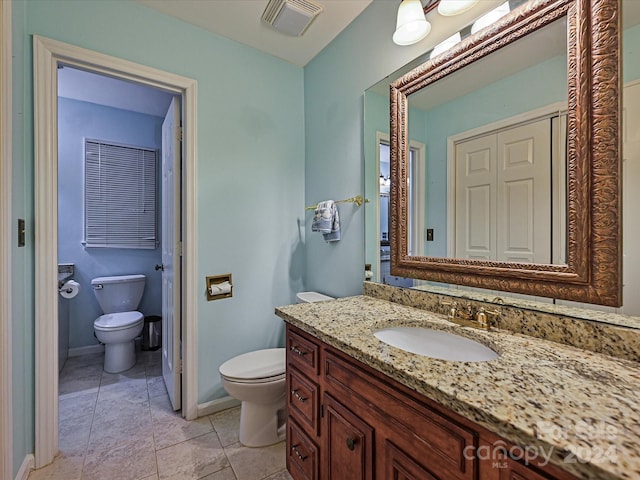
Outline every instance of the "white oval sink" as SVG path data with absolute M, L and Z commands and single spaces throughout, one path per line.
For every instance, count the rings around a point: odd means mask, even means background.
M 473 340 L 443 331 L 436 330 L 420 327 L 392 327 L 376 331 L 373 335 L 381 341 L 392 346 L 409 352 L 443 360 L 465 362 L 473 362 L 488 361 L 497 358 L 498 354 L 486 346 Z

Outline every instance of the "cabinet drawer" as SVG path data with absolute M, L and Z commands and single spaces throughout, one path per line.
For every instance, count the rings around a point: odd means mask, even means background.
M 287 330 L 287 364 L 294 366 L 311 377 L 317 376 L 319 372 L 319 348 L 316 343 L 294 332 L 290 326 Z
M 315 445 L 290 416 L 287 423 L 287 453 L 286 462 L 288 471 L 295 480 L 317 480 L 319 477 L 319 458 L 318 449 Z
M 311 432 L 316 435 L 320 434 L 318 430 L 319 424 L 318 420 L 319 406 L 319 389 L 317 385 L 307 379 L 293 367 L 291 365 L 287 370 L 287 379 L 288 397 L 289 413 L 294 416 L 299 423 L 309 427 Z
M 393 387 L 394 380 L 384 377 L 383 380 L 367 374 L 363 369 L 353 365 L 327 351 L 324 362 L 324 372 L 328 389 L 338 395 L 338 390 L 349 397 L 362 400 L 376 409 L 378 417 L 391 420 L 395 446 L 406 452 L 418 451 L 423 452 L 418 460 L 435 477 L 446 479 L 471 480 L 475 478 L 477 467 L 475 458 L 465 453 L 474 447 L 478 441 L 476 433 L 460 425 L 424 404 L 400 394 Z

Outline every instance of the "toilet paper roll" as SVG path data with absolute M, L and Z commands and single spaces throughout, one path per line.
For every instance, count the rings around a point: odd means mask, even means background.
M 226 281 L 221 283 L 215 284 L 211 284 L 209 289 L 211 295 L 216 295 L 229 294 L 231 291 L 232 286 L 231 286 L 230 282 Z
M 73 280 L 69 280 L 64 283 L 62 287 L 60 287 L 59 292 L 62 297 L 68 299 L 74 298 L 79 293 L 80 289 L 80 284 Z

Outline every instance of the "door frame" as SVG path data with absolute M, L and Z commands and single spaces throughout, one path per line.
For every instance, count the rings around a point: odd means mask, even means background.
M 57 137 L 57 67 L 58 63 L 166 90 L 183 96 L 183 149 L 182 213 L 182 302 L 181 306 L 183 353 L 183 416 L 189 420 L 197 417 L 197 201 L 197 81 L 136 63 L 43 37 L 33 35 L 34 63 L 34 123 L 35 261 L 35 467 L 39 468 L 53 461 L 58 451 L 58 368 L 57 347 L 58 328 L 57 253 L 58 249 L 57 198 L 58 187 L 57 174 Z
M 0 281 L 4 287 L 0 292 L 0 445 L 0 478 L 13 478 L 13 432 L 12 409 L 12 307 L 12 243 L 13 233 L 12 198 L 12 121 L 12 27 L 11 2 L 3 0 L 0 4 L 0 28 L 2 32 L 0 40 L 0 136 L 3 140 L 0 150 L 0 225 L 12 227 L 1 229 L 0 238 Z

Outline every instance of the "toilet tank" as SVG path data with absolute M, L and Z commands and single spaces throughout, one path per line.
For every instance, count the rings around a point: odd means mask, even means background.
M 296 296 L 297 300 L 297 303 L 312 303 L 322 301 L 330 300 L 334 300 L 334 298 L 317 292 L 311 291 L 305 292 L 298 292 Z
M 116 313 L 120 312 L 133 311 L 137 309 L 141 300 L 144 289 L 146 279 L 145 275 L 126 275 L 122 276 L 114 276 L 94 278 L 91 283 L 98 302 L 104 313 Z

